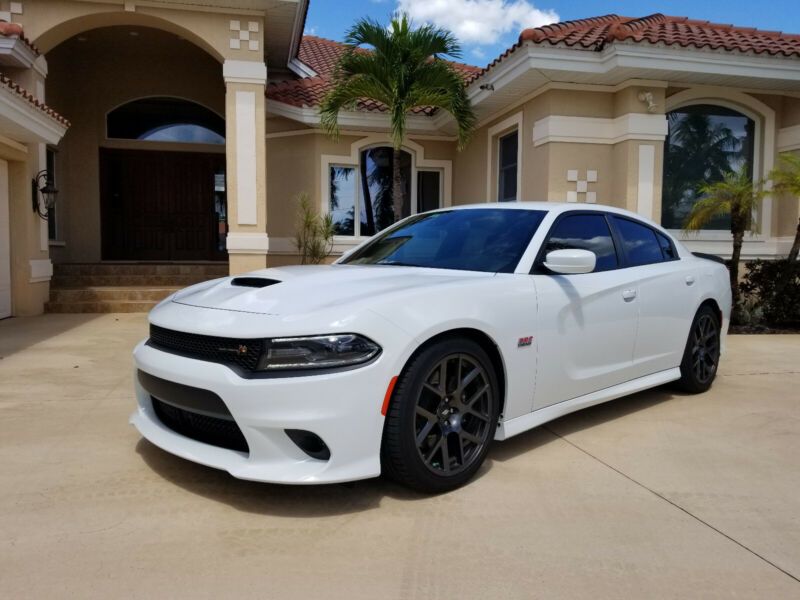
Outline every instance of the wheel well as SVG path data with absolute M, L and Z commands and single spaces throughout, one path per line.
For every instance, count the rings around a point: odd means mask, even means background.
M 720 326 L 723 322 L 723 315 L 721 309 L 715 299 L 707 299 L 701 303 L 701 304 L 698 308 L 698 312 L 702 307 L 707 306 L 711 307 L 714 311 L 719 320 Z
M 501 399 L 499 414 L 502 416 L 504 410 L 506 397 L 506 377 L 504 365 L 499 349 L 493 340 L 486 334 L 480 330 L 469 328 L 460 328 L 443 332 L 432 337 L 427 340 L 418 347 L 406 363 L 406 365 L 410 364 L 415 356 L 431 345 L 445 339 L 457 337 L 465 337 L 480 345 L 490 358 L 498 381 L 500 401 Z

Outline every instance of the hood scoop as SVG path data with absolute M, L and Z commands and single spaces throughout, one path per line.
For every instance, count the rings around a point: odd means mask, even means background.
M 259 277 L 236 277 L 230 281 L 230 285 L 239 287 L 262 288 L 281 283 L 277 280 Z

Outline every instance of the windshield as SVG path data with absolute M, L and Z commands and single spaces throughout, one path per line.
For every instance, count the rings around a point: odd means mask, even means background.
M 363 264 L 409 266 L 433 268 L 508 273 L 513 272 L 545 214 L 546 211 L 488 208 L 445 211 L 421 214 L 408 219 L 399 226 L 379 235 L 362 248 L 343 260 L 341 264 Z

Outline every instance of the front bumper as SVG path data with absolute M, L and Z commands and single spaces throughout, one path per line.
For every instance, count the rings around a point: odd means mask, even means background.
M 249 453 L 226 449 L 190 439 L 166 427 L 155 414 L 150 394 L 135 377 L 138 407 L 129 420 L 146 439 L 164 450 L 191 461 L 227 471 L 237 478 L 267 482 L 301 484 L 332 483 L 373 477 L 380 475 L 380 448 L 384 418 L 380 413 L 385 391 L 394 373 L 394 366 L 385 354 L 366 366 L 338 373 L 264 379 L 243 379 L 224 365 L 183 357 L 158 350 L 142 342 L 134 350 L 136 368 L 161 379 L 213 392 L 221 398 L 247 441 Z M 285 434 L 287 429 L 306 430 L 318 435 L 330 449 L 330 460 L 320 460 L 309 457 Z

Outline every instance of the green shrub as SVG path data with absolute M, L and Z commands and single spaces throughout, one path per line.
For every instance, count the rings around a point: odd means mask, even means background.
M 748 271 L 740 287 L 746 298 L 745 303 L 754 319 L 771 326 L 796 327 L 800 326 L 800 261 L 776 260 L 772 261 L 756 260 L 748 263 Z
M 298 208 L 295 239 L 295 245 L 301 258 L 301 264 L 319 264 L 330 255 L 333 247 L 334 227 L 332 217 L 329 213 L 324 215 L 319 215 L 313 207 L 309 195 L 305 193 L 300 193 L 295 200 Z

